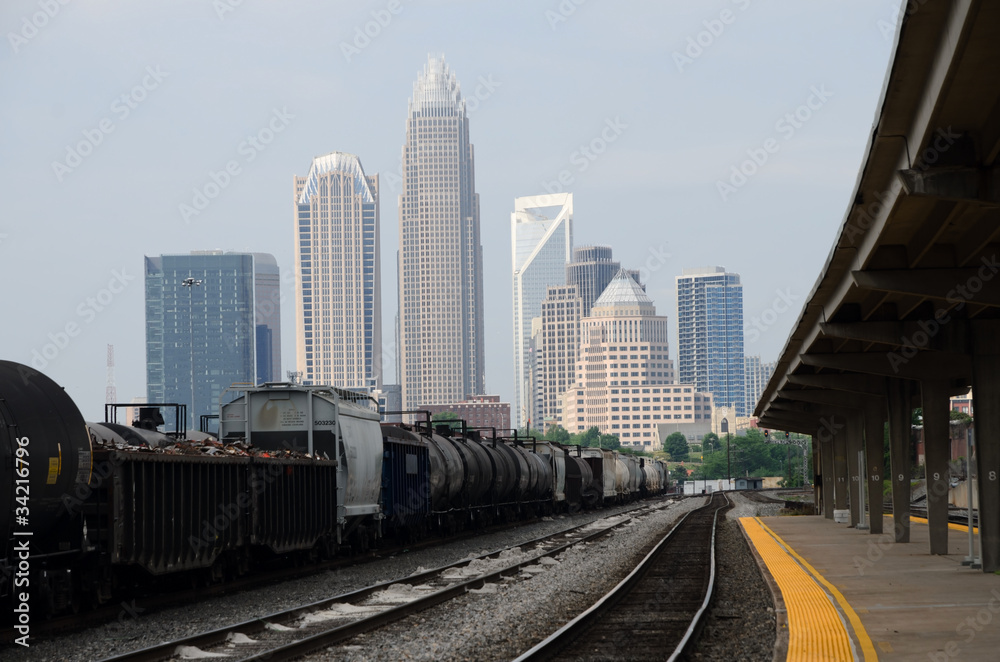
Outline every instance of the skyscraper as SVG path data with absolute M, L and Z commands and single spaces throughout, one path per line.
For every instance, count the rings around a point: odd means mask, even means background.
M 535 336 L 533 345 L 536 368 L 535 373 L 535 396 L 538 401 L 535 407 L 535 428 L 544 432 L 550 425 L 561 424 L 562 412 L 562 397 L 566 390 L 576 382 L 576 371 L 580 342 L 580 327 L 583 316 L 582 304 L 575 285 L 549 286 L 546 297 L 542 302 L 541 317 L 537 319 L 538 332 Z
M 367 176 L 357 156 L 338 152 L 314 158 L 308 176 L 294 178 L 296 218 L 296 333 L 297 367 L 305 384 L 328 384 L 344 388 L 379 388 L 382 381 L 379 212 L 379 176 Z
M 271 254 L 254 253 L 254 313 L 256 332 L 256 383 L 282 381 L 280 348 L 281 344 L 280 321 L 280 271 L 274 258 Z
M 774 369 L 774 363 L 763 363 L 759 356 L 746 356 L 744 361 L 745 369 L 744 373 L 745 385 L 745 402 L 748 414 L 755 408 L 756 404 Z
M 661 425 L 669 424 L 709 425 L 711 418 L 711 398 L 696 391 L 691 384 L 674 384 L 673 364 L 669 357 L 667 317 L 657 315 L 653 301 L 626 270 L 620 270 L 594 304 L 589 315 L 581 320 L 581 339 L 575 379 L 563 396 L 562 426 L 572 433 L 581 432 L 595 425 L 604 433 L 617 434 L 622 444 L 647 448 L 659 448 L 665 440 L 660 438 Z
M 465 103 L 456 78 L 442 58 L 431 57 L 415 83 L 408 110 L 406 140 L 402 154 L 402 192 L 400 196 L 399 305 L 403 408 L 459 401 L 485 392 L 482 260 L 479 219 L 479 197 L 475 191 L 473 147 L 470 142 Z
M 678 378 L 680 382 L 694 384 L 699 391 L 711 393 L 716 407 L 725 406 L 735 408 L 737 416 L 748 416 L 744 378 L 743 319 L 742 285 L 738 274 L 728 273 L 721 267 L 683 269 L 683 275 L 677 277 L 678 363 Z
M 575 285 L 583 304 L 583 315 L 588 316 L 595 301 L 602 293 L 621 268 L 620 263 L 613 260 L 611 247 L 605 246 L 585 246 L 573 248 L 572 261 L 566 267 L 566 285 Z M 644 289 L 637 270 L 627 270 L 628 274 Z
M 514 426 L 521 427 L 530 416 L 534 403 L 529 385 L 531 381 L 530 368 L 531 359 L 528 353 L 531 337 L 532 319 L 539 316 L 548 287 L 565 284 L 566 265 L 571 259 L 573 200 L 571 193 L 515 198 L 515 211 L 511 215 L 513 295 L 514 367 Z
M 188 405 L 188 429 L 196 429 L 201 415 L 219 413 L 219 402 L 224 390 L 235 383 L 260 383 L 280 375 L 280 298 L 278 294 L 279 272 L 273 256 L 259 253 L 225 253 L 221 251 L 196 251 L 188 255 L 164 255 L 145 258 L 147 390 L 149 402 L 176 402 Z

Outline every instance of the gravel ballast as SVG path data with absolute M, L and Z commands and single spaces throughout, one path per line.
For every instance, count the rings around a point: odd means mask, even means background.
M 306 658 L 313 661 L 388 662 L 403 660 L 425 660 L 489 662 L 514 659 L 587 608 L 616 585 L 643 557 L 681 515 L 704 504 L 705 497 L 683 499 L 658 512 L 641 517 L 597 541 L 572 548 L 556 557 L 558 564 L 547 566 L 544 572 L 525 573 L 497 584 L 495 591 L 466 595 L 326 651 Z
M 781 503 L 767 504 L 750 500 L 741 493 L 730 494 L 734 506 L 726 514 L 718 529 L 716 550 L 717 574 L 714 598 L 705 618 L 705 623 L 698 643 L 689 659 L 700 661 L 758 662 L 772 659 L 776 633 L 776 622 L 772 596 L 747 543 L 738 520 L 742 517 L 777 515 Z
M 613 588 L 639 561 L 681 515 L 705 503 L 704 496 L 678 500 L 660 511 L 642 516 L 601 539 L 560 553 L 555 563 L 540 564 L 504 580 L 305 659 L 364 662 L 408 660 L 511 660 L 543 639 Z M 511 531 L 495 533 L 288 582 L 206 600 L 183 607 L 143 613 L 141 600 L 118 622 L 70 635 L 32 641 L 31 649 L 0 649 L 0 659 L 45 662 L 60 660 L 94 660 L 257 617 L 392 579 L 574 526 L 618 514 L 623 508 L 543 520 Z M 739 528 L 738 517 L 776 514 L 781 505 L 753 502 L 734 492 L 735 506 L 721 525 L 717 538 L 718 573 L 715 599 L 707 617 L 703 639 L 691 660 L 771 660 L 775 636 L 775 617 L 770 594 Z
M 30 638 L 30 647 L 7 645 L 0 647 L 0 661 L 41 662 L 93 661 L 270 614 L 279 611 L 409 575 L 419 568 L 433 568 L 488 551 L 515 544 L 620 513 L 628 508 L 616 507 L 595 511 L 547 518 L 510 530 L 442 544 L 438 546 L 290 581 L 212 598 L 178 607 L 148 611 L 140 598 L 123 605 L 117 620 L 106 625 L 69 634 Z

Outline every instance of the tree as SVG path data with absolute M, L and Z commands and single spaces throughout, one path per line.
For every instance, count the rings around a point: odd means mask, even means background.
M 719 437 L 714 432 L 710 432 L 703 436 L 702 441 L 703 448 L 706 452 L 719 450 L 721 446 Z
M 973 419 L 969 414 L 956 410 L 950 410 L 950 420 L 955 421 L 960 421 L 964 425 L 969 427 L 972 423 Z
M 669 469 L 670 477 L 676 483 L 679 485 L 683 485 L 688 476 L 687 471 L 683 465 L 676 465 Z
M 593 426 L 583 433 L 579 435 L 579 442 L 581 446 L 588 447 L 600 447 L 601 435 L 599 428 L 595 426 Z
M 448 411 L 444 412 L 433 414 L 431 420 L 436 422 L 439 421 L 444 421 L 459 420 L 459 417 L 455 413 Z
M 570 441 L 570 433 L 558 425 L 551 425 L 547 431 L 544 438 L 550 441 L 563 444 L 568 444 Z
M 675 432 L 668 436 L 664 443 L 664 449 L 668 454 L 671 460 L 680 461 L 688 459 L 689 450 L 686 436 L 680 432 Z
M 608 434 L 600 434 L 598 442 L 600 447 L 604 449 L 617 450 L 622 448 L 619 439 L 616 435 Z

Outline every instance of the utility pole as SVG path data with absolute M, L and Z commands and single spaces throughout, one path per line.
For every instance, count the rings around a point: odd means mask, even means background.
M 195 415 L 195 373 L 194 356 L 193 333 L 193 287 L 202 285 L 203 281 L 192 277 L 188 277 L 181 282 L 182 286 L 189 289 L 189 309 L 188 313 L 189 321 L 190 368 L 191 407 L 189 429 L 195 429 L 194 425 Z
M 792 482 L 791 463 L 791 447 L 790 443 L 787 447 L 787 459 L 786 463 L 787 467 L 786 471 L 786 475 L 790 484 Z
M 114 371 L 114 344 L 107 344 L 107 359 L 106 364 L 107 372 L 106 395 L 106 404 L 117 403 L 117 396 Z
M 731 472 L 731 437 L 729 432 L 727 430 L 727 480 L 731 489 L 732 485 L 731 480 L 732 473 Z

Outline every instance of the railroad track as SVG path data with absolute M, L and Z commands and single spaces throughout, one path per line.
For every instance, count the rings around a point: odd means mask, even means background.
M 228 660 L 290 660 L 347 640 L 492 583 L 527 570 L 553 563 L 551 559 L 572 546 L 597 539 L 643 515 L 670 504 L 663 501 L 637 509 L 462 561 L 237 624 L 106 659 L 101 662 L 157 662 L 176 659 L 195 650 L 211 653 L 224 653 Z
M 517 659 L 516 662 L 537 662 L 543 660 L 607 660 L 611 659 L 648 660 L 678 659 L 693 641 L 712 596 L 715 576 L 715 531 L 719 512 L 731 505 L 725 494 L 718 492 L 713 495 L 708 505 L 690 512 L 675 525 L 632 573 L 589 609 Z
M 968 513 L 967 509 L 963 509 L 949 508 L 948 517 L 948 522 L 968 526 Z M 915 502 L 910 504 L 910 515 L 920 517 L 927 518 L 927 507 L 925 503 L 921 502 Z M 885 504 L 883 510 L 885 514 L 892 514 L 892 504 Z M 977 509 L 973 513 L 974 526 L 978 526 L 979 517 Z
M 240 578 L 216 582 L 205 579 L 208 575 L 207 571 L 192 571 L 184 578 L 192 583 L 190 588 L 177 588 L 157 593 L 148 591 L 120 594 L 112 602 L 75 613 L 61 615 L 49 618 L 33 626 L 33 634 L 45 636 L 72 632 L 113 622 L 120 619 L 130 605 L 141 604 L 142 612 L 148 615 L 157 610 L 189 604 L 193 601 L 220 596 L 355 566 L 448 543 L 472 539 L 480 536 L 512 530 L 538 520 L 527 520 L 518 522 L 497 524 L 479 529 L 471 529 L 444 538 L 433 536 L 421 540 L 384 547 L 322 561 L 304 562 L 288 559 L 283 567 L 256 570 Z M 0 632 L 0 642 L 12 642 L 16 636 L 12 628 L 2 628 Z

